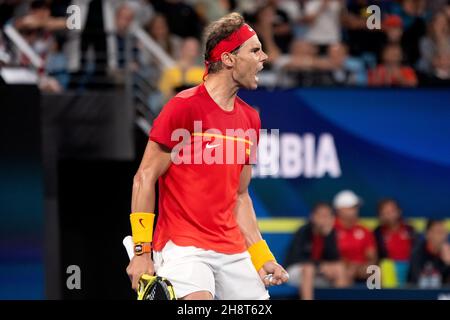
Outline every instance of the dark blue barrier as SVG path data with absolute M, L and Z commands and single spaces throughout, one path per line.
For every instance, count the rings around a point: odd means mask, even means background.
M 431 289 L 378 289 L 370 290 L 366 288 L 359 288 L 344 289 L 315 289 L 315 295 L 316 299 L 325 300 L 337 300 L 335 299 L 344 300 L 450 300 L 450 288 L 433 290 Z

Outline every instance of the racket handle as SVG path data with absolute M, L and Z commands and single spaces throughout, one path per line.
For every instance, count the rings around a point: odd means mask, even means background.
M 134 252 L 133 248 L 134 244 L 132 237 L 132 236 L 129 235 L 125 237 L 122 242 L 127 252 L 128 256 L 130 260 L 134 257 Z

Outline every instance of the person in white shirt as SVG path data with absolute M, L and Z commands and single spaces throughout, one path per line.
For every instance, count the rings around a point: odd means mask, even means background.
M 341 12 L 344 7 L 342 0 L 310 0 L 305 3 L 303 18 L 303 22 L 307 25 L 305 40 L 319 46 L 327 46 L 331 44 L 338 43 L 341 41 Z

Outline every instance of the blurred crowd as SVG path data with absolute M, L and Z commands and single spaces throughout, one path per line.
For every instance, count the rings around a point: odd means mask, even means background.
M 365 287 L 369 285 L 375 288 L 402 288 L 409 287 L 427 289 L 436 289 L 450 285 L 450 245 L 445 220 L 439 219 L 428 219 L 424 231 L 419 233 L 403 216 L 401 207 L 395 199 L 388 198 L 380 200 L 377 207 L 377 223 L 373 230 L 362 224 L 359 218 L 359 212 L 363 202 L 352 190 L 343 190 L 334 196 L 333 203 L 319 202 L 312 208 L 309 221 L 295 233 L 285 262 L 289 273 L 291 283 L 299 287 L 299 296 L 303 299 L 314 299 L 314 287 L 331 287 L 344 288 L 359 283 Z M 379 267 L 379 272 L 374 271 L 373 266 Z
M 385 87 L 450 86 L 450 0 L 184 0 L 108 0 L 113 9 L 111 25 L 105 13 L 105 0 L 37 0 L 33 1 L 3 0 L 0 4 L 0 28 L 11 23 L 45 63 L 40 72 L 44 76 L 43 90 L 60 91 L 76 86 L 95 87 L 122 81 L 124 68 L 141 73 L 160 91 L 165 100 L 181 89 L 200 83 L 202 79 L 203 62 L 201 44 L 203 28 L 210 22 L 232 11 L 240 12 L 257 32 L 265 50 L 269 56 L 267 65 L 260 77 L 260 85 L 269 87 L 324 86 L 381 86 Z M 176 64 L 163 68 L 136 38 L 129 39 L 133 24 L 140 26 Z M 0 36 L 0 65 L 30 65 L 29 58 L 14 47 L 3 32 Z M 76 42 L 74 32 L 66 28 L 67 7 L 73 3 L 80 5 L 83 23 Z M 366 9 L 375 4 L 381 9 L 380 29 L 369 29 L 367 21 L 373 13 Z M 116 49 L 114 54 L 108 53 L 110 41 Z M 131 46 L 130 55 L 125 51 L 127 42 Z

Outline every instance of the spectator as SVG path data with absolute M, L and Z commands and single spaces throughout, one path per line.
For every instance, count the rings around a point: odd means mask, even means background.
M 397 261 L 409 261 L 416 237 L 414 229 L 403 221 L 402 216 L 402 211 L 396 200 L 390 198 L 381 200 L 378 204 L 377 210 L 379 222 L 379 226 L 374 231 L 375 239 L 376 237 L 378 257 L 380 260 L 385 258 Z
M 57 37 L 53 43 L 46 61 L 46 70 L 49 76 L 54 77 L 57 82 L 58 82 L 62 89 L 67 89 L 69 84 L 70 76 L 68 72 L 68 64 L 67 59 L 62 50 L 63 45 L 63 41 L 61 38 Z
M 383 30 L 385 34 L 386 38 L 385 44 L 401 44 L 401 40 L 403 35 L 403 23 L 400 17 L 395 15 L 387 15 L 383 21 Z
M 391 13 L 397 15 L 401 17 L 403 22 L 404 22 L 404 26 L 406 30 L 410 29 L 418 20 L 425 21 L 428 16 L 427 8 L 425 0 L 402 0 L 394 2 L 391 9 Z
M 408 278 L 410 283 L 417 285 L 422 288 L 439 288 L 441 285 L 450 283 L 450 244 L 448 241 L 448 235 L 444 220 L 438 220 L 430 219 L 427 223 L 425 237 L 425 239 L 418 243 L 412 254 Z
M 160 80 L 159 87 L 166 99 L 168 99 L 176 93 L 189 87 L 201 84 L 204 71 L 204 68 L 198 64 L 198 58 L 200 55 L 200 45 L 197 39 L 193 38 L 188 38 L 183 41 L 180 53 L 180 58 L 174 67 L 164 70 Z
M 58 17 L 52 17 L 49 4 L 45 1 L 41 0 L 33 0 L 30 5 L 30 9 L 29 13 L 22 17 L 18 18 L 15 22 L 15 27 L 20 30 L 26 29 L 29 30 L 39 30 L 52 31 L 61 30 L 66 28 L 66 22 L 65 18 Z
M 276 64 L 282 65 L 285 70 L 297 72 L 298 71 L 310 71 L 316 69 L 316 63 L 318 56 L 318 48 L 311 43 L 300 39 L 296 39 L 298 40 L 294 40 L 291 46 L 289 55 L 284 55 Z
M 115 21 L 116 33 L 121 36 L 125 36 L 129 31 L 134 20 L 135 16 L 135 12 L 133 8 L 134 7 L 132 7 L 126 3 L 125 3 L 121 5 L 116 9 Z
M 161 63 L 147 50 L 142 49 L 140 52 L 140 65 L 142 66 L 138 72 L 140 76 L 148 81 L 151 85 L 148 89 L 148 105 L 152 108 L 153 112 L 158 113 L 164 102 L 164 98 L 158 87 L 163 72 Z M 157 13 L 147 25 L 146 30 L 152 38 L 162 49 L 168 55 L 174 60 L 178 60 L 180 57 L 181 48 L 183 40 L 179 37 L 170 33 L 166 18 L 161 13 Z M 142 47 L 142 44 L 137 44 L 141 47 Z
M 161 14 L 156 14 L 152 19 L 147 26 L 147 31 L 150 35 L 166 53 L 174 59 L 177 59 L 179 55 L 182 40 L 177 36 L 170 33 L 165 16 Z
M 432 69 L 431 74 L 424 76 L 421 81 L 421 85 L 425 86 L 440 87 L 450 87 L 450 49 L 441 49 L 434 53 L 432 64 Z
M 291 244 L 288 254 L 286 264 L 293 280 L 299 284 L 299 294 L 302 299 L 309 300 L 313 299 L 314 286 L 317 278 L 321 278 L 332 283 L 335 287 L 343 287 L 348 285 L 343 263 L 340 260 L 336 240 L 336 232 L 333 227 L 335 219 L 331 206 L 326 203 L 320 202 L 313 207 L 309 222 L 297 231 Z M 300 277 L 294 277 L 297 273 Z
M 276 44 L 280 49 L 282 53 L 287 53 L 289 50 L 289 46 L 293 39 L 293 32 L 290 19 L 288 15 L 280 6 L 280 0 L 269 0 L 268 2 L 272 7 L 274 11 L 273 28 L 274 40 Z
M 387 1 L 382 2 L 374 0 L 347 0 L 346 10 L 342 16 L 342 23 L 345 28 L 346 41 L 349 46 L 349 51 L 352 56 L 369 55 L 368 57 L 372 58 L 371 56 L 379 53 L 379 48 L 381 47 L 385 37 L 383 31 L 375 29 L 371 30 L 367 28 L 367 21 L 369 14 L 366 9 L 371 5 L 374 4 L 378 5 L 385 4 L 385 8 L 381 8 L 381 12 L 388 12 L 389 7 Z
M 22 0 L 11 0 L 9 1 L 0 1 L 0 28 L 2 29 L 3 27 L 15 14 L 17 7 L 21 1 Z
M 79 67 L 70 67 L 75 71 L 71 79 L 71 87 L 87 89 L 102 89 L 111 88 L 110 80 L 107 76 L 108 62 L 108 55 L 106 41 L 106 34 L 104 26 L 103 5 L 103 1 L 90 1 L 85 9 L 87 11 L 84 26 L 81 35 L 79 51 L 80 60 Z M 73 64 L 78 66 L 78 63 Z
M 446 15 L 448 20 L 450 21 L 450 1 L 447 0 L 447 4 L 445 6 L 442 11 L 445 12 Z
M 136 58 L 137 54 L 137 48 L 132 39 L 129 35 L 130 30 L 135 18 L 135 11 L 126 2 L 117 8 L 115 17 L 116 35 L 117 51 L 118 55 L 117 59 L 118 61 L 117 65 L 120 70 L 125 68 L 126 55 L 126 51 L 127 41 L 131 48 L 132 58 L 133 61 L 131 66 L 132 70 L 136 71 L 138 67 L 137 66 Z
M 420 40 L 426 33 L 427 20 L 429 19 L 429 14 L 426 9 L 426 4 L 425 0 L 402 0 L 401 3 L 393 6 L 392 13 L 400 16 L 403 22 L 404 30 L 404 34 L 402 38 L 402 45 L 406 53 L 405 60 L 411 65 L 415 65 L 420 57 L 419 44 Z
M 126 2 L 122 2 L 122 4 L 125 4 L 129 6 L 134 12 L 134 21 L 137 25 L 142 26 L 143 26 L 147 25 L 155 13 L 152 5 L 147 2 L 149 1 L 145 0 L 127 0 Z
M 53 34 L 46 27 L 47 20 L 50 19 L 50 10 L 48 4 L 43 1 L 33 1 L 30 5 L 28 13 L 21 17 L 11 21 L 20 32 L 26 42 L 41 59 L 45 62 L 51 50 L 54 39 Z M 17 57 L 16 61 L 23 66 L 31 66 L 31 62 L 28 57 L 23 52 L 17 51 Z M 46 88 L 49 87 L 56 89 L 53 91 L 59 92 L 61 88 L 54 84 L 54 78 L 51 86 L 41 86 Z M 40 70 L 40 75 L 42 75 L 43 68 Z M 49 81 L 41 81 L 47 83 Z
M 49 1 L 48 0 L 52 18 L 53 17 L 61 17 L 66 18 L 67 14 L 67 7 L 71 5 L 73 1 L 71 0 L 52 0 L 54 1 Z
M 190 37 L 200 38 L 203 26 L 199 17 L 194 9 L 189 5 L 180 0 L 158 0 L 151 2 L 155 10 L 156 11 L 162 14 L 166 17 L 169 27 L 170 32 L 183 38 Z
M 329 71 L 331 64 L 329 60 L 318 55 L 318 47 L 311 43 L 300 39 L 296 39 L 291 46 L 290 55 L 282 55 L 276 62 L 276 66 L 282 70 L 286 71 L 284 82 L 289 84 L 292 86 L 300 86 L 304 87 L 324 85 L 333 85 L 332 75 Z
M 349 56 L 347 46 L 340 43 L 333 44 L 328 47 L 326 56 L 322 57 L 318 55 L 317 47 L 305 41 L 297 40 L 293 43 L 293 48 L 290 58 L 284 62 L 284 70 L 298 71 L 298 81 L 302 86 L 319 85 L 363 85 L 367 83 L 367 77 L 364 62 L 360 59 Z
M 303 5 L 304 0 L 281 0 L 283 1 L 279 1 L 277 7 L 283 10 L 288 16 L 292 24 L 292 27 L 295 29 L 295 28 L 298 23 L 297 23 L 301 18 L 301 13 Z M 296 34 L 295 30 L 294 31 Z
M 367 267 L 376 263 L 377 259 L 376 250 L 376 243 L 373 234 L 365 227 L 358 223 L 358 218 L 361 201 L 359 197 L 353 192 L 349 190 L 343 190 L 336 195 L 333 201 L 334 208 L 336 209 L 337 217 L 335 225 L 337 233 L 337 239 L 339 252 L 346 265 L 347 278 L 353 281 L 360 281 L 367 279 Z
M 46 31 L 42 29 L 27 27 L 21 27 L 20 32 L 24 39 L 37 55 L 41 57 L 43 61 L 45 61 L 50 50 L 53 41 L 53 37 L 51 33 Z M 18 52 L 18 63 L 23 66 L 30 66 L 31 62 L 27 56 L 22 52 Z
M 420 48 L 421 58 L 418 64 L 418 69 L 423 72 L 427 74 L 432 74 L 433 65 L 433 59 L 436 55 L 439 50 L 450 50 L 450 31 L 449 22 L 445 13 L 441 12 L 435 15 L 430 23 L 428 27 L 428 32 L 426 36 L 420 40 Z
M 402 65 L 403 55 L 401 47 L 395 44 L 389 44 L 383 49 L 382 56 L 382 63 L 378 65 L 375 69 L 369 71 L 368 78 L 368 82 L 370 86 L 391 86 L 416 87 L 418 82 L 416 72 L 411 67 Z
M 328 47 L 328 54 L 325 60 L 325 67 L 330 73 L 333 86 L 334 85 L 367 85 L 367 77 L 364 63 L 361 59 L 349 56 L 347 46 L 341 43 L 336 43 Z
M 37 55 L 39 55 L 44 62 L 43 68 L 38 70 L 38 85 L 41 91 L 56 93 L 60 93 L 67 84 L 68 77 L 64 81 L 58 81 L 63 79 L 61 78 L 57 79 L 54 77 L 51 69 L 54 64 L 56 51 L 60 51 L 61 45 L 57 46 L 54 32 L 65 28 L 65 19 L 52 17 L 49 4 L 45 1 L 40 1 L 36 0 L 29 3 L 21 4 L 23 8 L 28 10 L 23 15 L 17 18 L 13 17 L 10 23 L 14 25 L 19 31 L 24 39 Z M 9 63 L 17 63 L 23 66 L 31 66 L 31 62 L 27 56 L 22 52 L 18 51 L 15 59 L 11 59 L 9 55 L 4 55 L 2 59 L 9 59 Z M 58 67 L 65 68 L 64 63 Z M 59 57 L 64 58 L 61 52 Z M 46 70 L 50 75 L 45 74 Z
M 275 40 L 274 30 L 273 26 L 275 22 L 275 16 L 276 18 L 274 7 L 268 4 L 259 8 L 255 14 L 255 20 L 253 26 L 259 37 L 261 43 L 264 50 L 268 56 L 267 62 L 269 65 L 273 63 L 279 58 L 281 54 L 281 50 L 278 46 Z
M 376 53 L 376 57 L 377 61 L 382 61 L 382 57 L 384 48 L 388 45 L 397 45 L 401 47 L 403 54 L 406 50 L 403 46 L 402 40 L 404 35 L 403 22 L 400 16 L 391 14 L 386 14 L 382 22 L 382 34 L 374 52 Z M 371 67 L 373 68 L 377 65 L 373 65 Z
M 445 10 L 445 6 L 450 3 L 448 0 L 433 0 L 431 1 L 426 1 L 426 8 L 429 12 L 433 14 L 433 15 L 437 13 Z
M 319 57 L 318 52 L 318 47 L 311 43 L 297 38 L 292 44 L 290 54 L 281 56 L 277 61 L 276 65 L 286 72 L 287 82 L 294 86 L 301 86 L 305 87 L 331 84 L 332 82 L 330 73 L 326 69 L 330 65 L 326 59 Z
M 195 5 L 195 9 L 199 16 L 203 21 L 205 25 L 209 24 L 211 22 L 219 19 L 234 9 L 236 5 L 236 1 L 224 0 L 215 1 L 205 0 L 194 0 Z
M 255 13 L 258 9 L 259 8 L 264 5 L 268 3 L 267 2 L 266 0 L 238 0 L 237 3 L 237 11 L 240 12 L 244 12 L 244 17 L 249 13 Z M 246 17 L 246 21 L 250 21 L 247 19 Z
M 447 84 L 450 79 L 450 48 L 446 49 L 443 49 L 438 51 L 435 55 L 433 61 L 433 75 L 437 78 L 447 82 Z
M 310 0 L 305 3 L 304 15 L 302 20 L 307 26 L 305 37 L 305 40 L 319 46 L 320 53 L 325 53 L 328 45 L 341 42 L 341 15 L 343 8 L 343 0 Z

